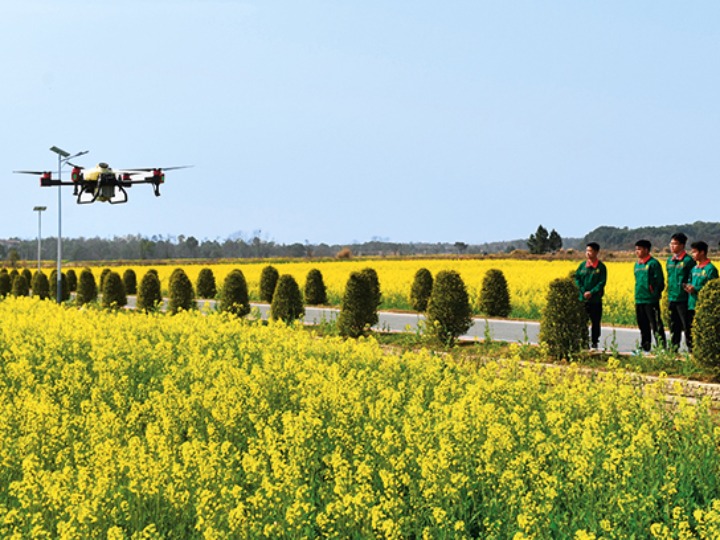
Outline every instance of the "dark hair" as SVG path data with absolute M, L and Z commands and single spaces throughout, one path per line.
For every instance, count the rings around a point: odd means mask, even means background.
M 672 235 L 671 240 L 674 240 L 678 242 L 684 246 L 687 242 L 688 237 L 683 233 L 679 232 Z
M 707 254 L 708 249 L 708 245 L 706 242 L 702 241 L 696 241 L 691 244 L 691 248 L 696 250 L 700 252 L 703 252 Z
M 636 247 L 645 248 L 649 250 L 651 249 L 651 243 L 649 240 L 641 239 L 642 240 L 638 240 L 635 244 Z
M 600 245 L 596 242 L 590 242 L 585 246 L 590 248 L 597 252 L 600 251 Z

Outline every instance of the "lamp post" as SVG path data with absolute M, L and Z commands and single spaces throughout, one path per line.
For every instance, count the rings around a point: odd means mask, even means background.
M 41 213 L 47 209 L 45 206 L 36 206 L 32 209 L 38 213 L 38 253 L 37 257 L 38 261 L 38 272 L 42 271 L 41 270 Z
M 58 304 L 62 302 L 62 289 L 61 285 L 62 281 L 61 265 L 62 253 L 62 213 L 61 198 L 62 186 L 58 186 L 58 226 L 57 249 L 57 270 L 56 293 L 56 299 Z M 58 180 L 61 181 L 61 170 L 63 165 L 71 159 L 88 153 L 88 151 L 83 151 L 72 155 L 68 152 L 55 146 L 51 146 L 50 150 L 58 155 Z

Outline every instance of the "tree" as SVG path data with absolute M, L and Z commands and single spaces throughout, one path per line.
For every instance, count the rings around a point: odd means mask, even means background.
M 217 293 L 216 281 L 213 273 L 210 268 L 202 268 L 200 271 L 196 282 L 197 296 L 204 299 L 212 299 L 216 297 Z
M 411 287 L 410 298 L 411 305 L 413 310 L 420 312 L 426 311 L 430 296 L 431 296 L 433 284 L 433 278 L 431 272 L 426 268 L 419 268 L 415 274 L 413 282 Z
M 464 254 L 468 247 L 467 243 L 460 241 L 458 241 L 454 243 L 454 245 L 458 252 L 458 254 Z
M 250 306 L 248 289 L 246 280 L 242 271 L 238 269 L 233 269 L 226 277 L 224 281 L 221 295 L 220 310 L 231 313 L 239 317 L 243 317 L 249 314 L 251 310 Z
M 77 276 L 75 270 L 71 268 L 67 271 L 66 276 L 68 283 L 68 288 L 70 292 L 75 292 L 77 289 L 78 281 Z
M 577 286 L 571 277 L 556 279 L 550 283 L 546 305 L 540 322 L 540 340 L 547 344 L 550 356 L 557 358 L 566 358 L 588 348 L 589 340 L 587 321 L 587 315 L 583 304 L 580 300 Z
M 472 325 L 471 308 L 467 291 L 464 283 L 459 273 L 453 270 L 445 270 L 438 273 L 434 283 L 427 310 L 428 333 L 447 345 L 453 345 L 457 338 L 467 332 Z
M 6 272 L 4 268 L 3 271 L 0 271 L 0 298 L 6 297 L 11 291 L 11 286 L 12 286 L 10 277 L 7 271 Z
M 93 273 L 89 268 L 86 268 L 81 271 L 78 282 L 76 297 L 76 301 L 78 305 L 83 305 L 97 300 L 98 294 L 97 285 Z
M 696 308 L 696 312 L 692 328 L 693 356 L 699 363 L 720 372 L 720 279 L 713 279 L 705 284 L 699 293 Z
M 379 319 L 377 314 L 377 310 L 382 302 L 382 296 L 379 279 L 376 271 L 372 268 L 368 268 L 361 269 L 360 273 L 368 282 L 370 290 L 372 306 L 373 306 L 372 314 L 369 315 L 368 324 L 372 326 L 378 323 Z
M 373 323 L 377 318 L 375 296 L 369 279 L 360 272 L 352 272 L 348 279 L 342 301 L 341 308 L 337 323 L 339 333 L 343 336 L 356 338 L 368 334 Z
M 137 294 L 137 276 L 135 272 L 132 268 L 129 268 L 124 271 L 122 279 L 125 288 L 126 294 L 133 295 Z
M 50 294 L 50 287 L 48 278 L 40 269 L 34 273 L 32 280 L 31 285 L 33 296 L 43 300 L 48 298 Z
M 555 252 L 561 249 L 563 245 L 562 239 L 555 229 L 552 229 L 549 236 L 548 241 L 548 247 L 549 251 Z
M 150 269 L 145 274 L 141 280 L 136 302 L 137 309 L 142 310 L 146 312 L 155 311 L 162 301 L 162 297 L 161 284 L 156 270 Z
M 508 317 L 511 311 L 510 295 L 506 278 L 501 270 L 497 269 L 489 269 L 484 277 L 480 294 L 479 307 L 480 312 L 491 317 Z
M 16 268 L 18 263 L 20 260 L 20 256 L 17 249 L 15 248 L 11 248 L 8 253 L 8 259 L 10 262 L 11 268 L 14 269 Z
M 279 277 L 271 305 L 271 315 L 273 319 L 280 320 L 289 323 L 303 316 L 305 312 L 303 302 L 301 291 L 296 281 L 292 275 L 284 274 Z
M 322 274 L 319 269 L 311 269 L 307 274 L 304 293 L 305 293 L 305 300 L 308 305 L 326 305 L 328 301 L 327 296 L 327 291 Z
M 24 275 L 21 273 L 13 280 L 12 289 L 12 295 L 15 297 L 23 296 L 25 297 L 29 296 L 29 285 Z
M 264 267 L 261 273 L 259 288 L 260 288 L 260 299 L 264 302 L 271 303 L 272 299 L 279 277 L 279 273 L 277 269 L 270 265 Z
M 549 235 L 547 230 L 540 224 L 535 234 L 531 234 L 527 242 L 528 248 L 531 254 L 543 254 L 549 252 Z
M 195 296 L 193 286 L 186 273 L 182 268 L 176 268 L 172 273 L 169 280 L 169 289 L 168 310 L 171 314 L 175 314 L 181 310 L 187 311 L 193 309 L 196 305 L 194 300 Z
M 119 309 L 127 305 L 127 298 L 124 283 L 118 272 L 111 271 L 106 274 L 102 290 L 102 307 L 109 309 Z

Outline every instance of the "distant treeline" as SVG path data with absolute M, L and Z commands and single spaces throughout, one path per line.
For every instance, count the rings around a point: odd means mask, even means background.
M 717 249 L 720 241 L 720 223 L 698 221 L 691 224 L 656 226 L 658 227 L 644 227 L 631 229 L 627 227 L 622 228 L 607 226 L 601 226 L 587 234 L 584 239 L 585 243 L 592 241 L 598 242 L 604 250 L 631 250 L 638 239 L 646 239 L 651 241 L 654 250 L 660 250 L 668 246 L 671 236 L 677 232 L 684 232 L 689 238 L 688 244 L 700 240 L 707 242 L 711 250 Z
M 399 256 L 477 255 L 497 253 L 509 253 L 515 250 L 526 250 L 527 245 L 525 240 L 498 242 L 473 245 L 462 242 L 444 243 L 397 243 L 380 240 L 358 243 L 329 245 L 324 243 L 316 244 L 304 243 L 282 244 L 256 236 L 248 239 L 200 240 L 192 236 L 181 236 L 174 237 L 129 235 L 115 238 L 62 238 L 62 258 L 66 261 L 192 259 L 277 258 L 322 258 L 364 256 L 390 257 Z M 10 259 L 26 261 L 37 261 L 37 240 L 6 239 L 0 241 L 0 261 L 7 263 Z M 42 238 L 41 255 L 42 260 L 55 260 L 57 256 L 57 239 L 52 237 Z

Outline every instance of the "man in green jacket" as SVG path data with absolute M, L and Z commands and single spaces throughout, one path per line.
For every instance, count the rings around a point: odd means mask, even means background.
M 709 280 L 718 278 L 719 274 L 717 269 L 707 256 L 708 246 L 706 242 L 700 241 L 691 243 L 691 254 L 696 264 L 692 269 L 690 282 L 683 287 L 688 294 L 688 316 L 689 328 L 686 337 L 688 348 L 692 353 L 692 343 L 691 339 L 692 327 L 698 295 L 700 291 Z
M 641 335 L 641 349 L 648 353 L 651 349 L 651 338 L 654 334 L 656 344 L 667 348 L 667 343 L 660 308 L 660 301 L 665 284 L 663 272 L 661 264 L 650 254 L 651 244 L 649 240 L 638 240 L 635 245 L 635 253 L 638 259 L 634 266 L 635 284 L 635 294 L 636 316 Z
M 598 256 L 600 248 L 599 243 L 591 242 L 586 245 L 586 261 L 580 264 L 575 273 L 575 282 L 579 288 L 580 299 L 584 304 L 585 309 L 591 324 L 591 348 L 598 348 L 601 330 L 602 308 L 602 299 L 607 279 L 607 270 L 603 262 L 599 260 Z
M 695 265 L 693 258 L 686 252 L 685 247 L 688 237 L 680 231 L 671 237 L 670 248 L 672 255 L 668 259 L 666 264 L 670 322 L 671 343 L 675 349 L 679 348 L 683 332 L 688 349 L 691 350 L 690 323 L 688 313 L 688 294 L 685 290 L 685 286 L 690 280 L 692 269 Z

